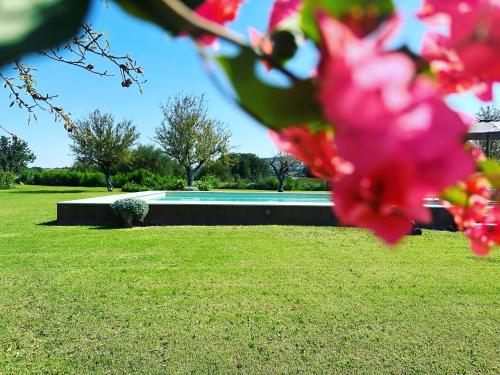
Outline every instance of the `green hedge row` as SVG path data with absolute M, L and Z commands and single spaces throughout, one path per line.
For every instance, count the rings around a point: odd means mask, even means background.
M 53 186 L 74 186 L 97 187 L 105 187 L 106 183 L 104 174 L 100 172 L 82 172 L 71 170 L 62 169 L 60 170 L 49 170 L 39 171 L 27 170 L 22 173 L 19 180 L 25 184 Z M 146 186 L 150 189 L 167 190 L 164 188 L 175 184 L 180 179 L 177 177 L 166 177 L 153 174 L 143 169 L 139 169 L 129 173 L 119 173 L 113 176 L 112 181 L 115 187 L 120 188 L 127 184 L 133 184 Z
M 99 172 L 80 172 L 68 169 L 52 170 L 43 170 L 41 171 L 28 169 L 21 174 L 20 181 L 25 184 L 43 185 L 50 186 L 74 186 L 97 187 L 105 187 L 106 185 L 104 174 Z M 152 190 L 182 190 L 185 186 L 185 179 L 175 176 L 161 176 L 147 171 L 143 169 L 139 169 L 129 173 L 119 173 L 113 176 L 113 185 L 124 190 L 130 192 Z M 200 190 L 221 189 L 272 190 L 277 190 L 278 186 L 278 180 L 274 177 L 270 177 L 253 182 L 242 180 L 231 182 L 222 182 L 217 177 L 210 175 L 206 175 L 195 183 Z M 292 191 L 302 190 L 307 191 L 328 191 L 328 185 L 326 181 L 308 178 L 288 178 L 285 185 L 285 190 Z
M 288 178 L 285 183 L 285 190 L 292 191 L 329 191 L 328 183 L 322 180 L 307 178 Z M 233 189 L 256 190 L 278 190 L 278 179 L 275 177 L 270 177 L 265 179 L 254 182 L 238 181 L 220 184 L 220 188 L 225 189 Z

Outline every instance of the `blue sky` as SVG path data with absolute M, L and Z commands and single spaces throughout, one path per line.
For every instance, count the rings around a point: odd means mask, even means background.
M 127 118 L 133 120 L 141 134 L 141 143 L 152 143 L 154 128 L 162 122 L 159 105 L 178 92 L 198 94 L 205 94 L 209 103 L 209 113 L 227 123 L 233 134 L 232 142 L 238 152 L 251 152 L 267 157 L 276 150 L 266 135 L 266 130 L 231 103 L 212 85 L 192 44 L 187 38 L 170 38 L 159 28 L 129 16 L 112 4 L 105 10 L 100 1 L 96 1 L 88 19 L 97 31 L 106 30 L 109 35 L 113 51 L 119 54 L 130 53 L 144 69 L 148 81 L 143 87 L 144 91 L 141 95 L 136 88 L 122 88 L 118 77 L 104 78 L 98 77 L 73 67 L 50 61 L 43 57 L 31 56 L 25 60 L 40 70 L 37 74 L 40 91 L 60 96 L 55 100 L 77 119 L 97 108 L 114 114 L 117 119 Z M 6 90 L 0 90 L 0 123 L 27 141 L 37 156 L 36 166 L 49 167 L 71 166 L 72 161 L 67 134 L 62 125 L 53 121 L 53 117 L 42 112 L 38 113 L 38 122 L 28 125 L 26 112 L 15 108 L 8 108 L 10 101 Z M 249 25 L 261 30 L 265 29 L 272 0 L 247 0 L 237 21 L 229 26 L 244 35 Z M 419 45 L 422 28 L 416 20 L 408 15 L 407 25 L 401 39 L 416 49 Z M 451 107 L 475 114 L 481 103 L 468 94 L 450 98 L 449 102 Z M 317 58 L 308 47 L 292 63 L 291 68 L 301 72 L 309 72 L 314 66 Z M 404 13 L 410 15 L 418 6 L 420 0 L 398 0 L 398 4 Z M 98 59 L 94 65 L 103 67 Z M 8 74 L 9 70 L 4 68 L 4 73 Z M 228 50 L 222 45 L 222 51 Z

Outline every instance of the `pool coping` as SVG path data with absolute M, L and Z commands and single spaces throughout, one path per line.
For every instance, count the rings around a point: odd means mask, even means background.
M 192 204 L 201 205 L 208 205 L 251 206 L 307 206 L 330 207 L 334 204 L 331 202 L 301 202 L 265 201 L 235 201 L 213 200 L 207 201 L 197 200 L 175 201 L 166 200 L 162 201 L 156 199 L 164 197 L 166 193 L 174 193 L 179 195 L 186 194 L 192 194 L 192 191 L 149 191 L 145 192 L 118 194 L 111 195 L 93 198 L 87 198 L 83 199 L 57 202 L 57 204 L 83 204 L 87 205 L 98 204 L 111 204 L 120 199 L 137 199 L 145 201 L 150 205 L 188 205 Z M 278 195 L 283 193 L 273 192 L 258 192 L 261 194 Z M 295 194 L 328 194 L 326 193 L 314 193 L 292 192 Z M 205 191 L 201 193 L 223 193 L 228 191 L 213 191 L 207 192 Z M 244 194 L 242 191 L 240 194 Z
M 151 205 L 217 205 L 250 206 L 307 206 L 330 207 L 334 206 L 333 201 L 325 202 L 319 202 L 297 201 L 293 202 L 275 201 L 236 201 L 214 200 L 207 201 L 199 200 L 174 201 L 166 200 L 162 201 L 157 199 L 164 197 L 166 193 L 174 193 L 179 195 L 186 194 L 192 194 L 192 191 L 144 191 L 146 192 L 126 193 L 121 193 L 99 197 L 65 201 L 58 202 L 57 204 L 113 204 L 115 201 L 123 199 L 137 199 L 142 200 Z M 324 195 L 329 193 L 319 192 L 287 192 L 283 193 L 275 192 L 259 192 L 259 194 L 277 195 L 290 193 L 299 195 L 302 194 L 311 194 Z M 433 208 L 444 207 L 440 204 L 436 203 L 438 200 L 434 198 L 425 198 L 424 207 Z M 232 191 L 203 191 L 204 194 L 212 194 L 228 192 L 229 193 L 244 194 L 244 192 Z

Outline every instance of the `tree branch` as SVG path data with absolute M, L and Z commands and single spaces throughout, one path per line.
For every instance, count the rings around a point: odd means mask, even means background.
M 37 116 L 32 111 L 37 108 L 53 114 L 56 121 L 63 120 L 66 129 L 71 131 L 75 126 L 69 116 L 70 114 L 65 112 L 63 108 L 52 104 L 52 100 L 58 96 L 55 95 L 51 96 L 47 94 L 43 94 L 38 91 L 36 87 L 36 80 L 32 73 L 35 69 L 26 65 L 19 59 L 14 62 L 14 69 L 17 70 L 17 78 L 20 83 L 16 83 L 15 79 L 7 77 L 0 72 L 0 79 L 4 81 L 4 87 L 9 89 L 12 93 L 8 96 L 13 100 L 10 105 L 12 107 L 15 103 L 20 108 L 24 108 L 29 113 L 28 122 L 32 119 L 37 120 Z M 29 98 L 29 102 L 24 98 Z
M 128 87 L 135 83 L 142 94 L 142 85 L 146 81 L 138 78 L 144 74 L 143 68 L 137 65 L 136 61 L 132 59 L 129 55 L 119 56 L 113 54 L 110 48 L 109 41 L 105 38 L 106 32 L 97 32 L 88 24 L 83 24 L 81 33 L 75 36 L 64 46 L 64 50 L 76 57 L 72 59 L 63 57 L 58 48 L 54 48 L 40 52 L 40 54 L 53 60 L 84 69 L 95 75 L 110 77 L 115 75 L 107 73 L 109 71 L 98 71 L 93 64 L 89 62 L 89 54 L 100 57 L 110 62 L 118 68 L 122 79 L 122 87 Z
M 204 34 L 210 34 L 237 46 L 241 48 L 250 48 L 242 37 L 235 33 L 228 31 L 225 27 L 221 26 L 202 17 L 197 14 L 179 0 L 142 0 L 146 2 L 155 10 L 159 20 L 165 28 L 169 27 L 171 18 L 177 18 L 183 21 L 183 30 L 196 38 Z M 258 57 L 268 62 L 271 66 L 279 71 L 293 81 L 300 80 L 294 74 L 286 69 L 270 55 L 255 52 Z

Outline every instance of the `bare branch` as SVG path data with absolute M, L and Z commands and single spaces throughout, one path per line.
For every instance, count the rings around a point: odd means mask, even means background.
M 66 129 L 70 131 L 75 127 L 70 117 L 70 113 L 65 112 L 63 108 L 54 104 L 52 100 L 58 97 L 55 95 L 42 94 L 36 87 L 37 83 L 33 73 L 37 70 L 32 67 L 26 65 L 19 59 L 15 61 L 13 69 L 17 71 L 16 77 L 7 77 L 0 72 L 0 78 L 4 83 L 4 87 L 10 90 L 9 96 L 12 100 L 9 106 L 17 105 L 19 108 L 24 109 L 28 112 L 28 123 L 32 120 L 38 120 L 33 110 L 37 108 L 50 113 L 54 115 L 55 121 L 63 121 Z
M 10 135 L 13 139 L 17 139 L 17 135 L 11 132 L 7 129 L 1 125 L 0 126 L 0 130 L 1 130 Z
M 72 57 L 65 57 L 59 48 L 53 48 L 39 53 L 53 60 L 84 69 L 93 74 L 110 77 L 115 75 L 110 73 L 106 70 L 102 71 L 97 70 L 94 64 L 90 62 L 91 57 L 99 57 L 113 64 L 118 70 L 122 80 L 122 87 L 130 87 L 134 82 L 142 94 L 142 84 L 146 82 L 143 78 L 144 71 L 142 67 L 138 66 L 136 61 L 128 55 L 120 56 L 115 54 L 111 51 L 109 41 L 106 37 L 107 33 L 95 31 L 90 24 L 83 24 L 81 33 L 75 36 L 63 46 L 63 51 L 69 54 Z

